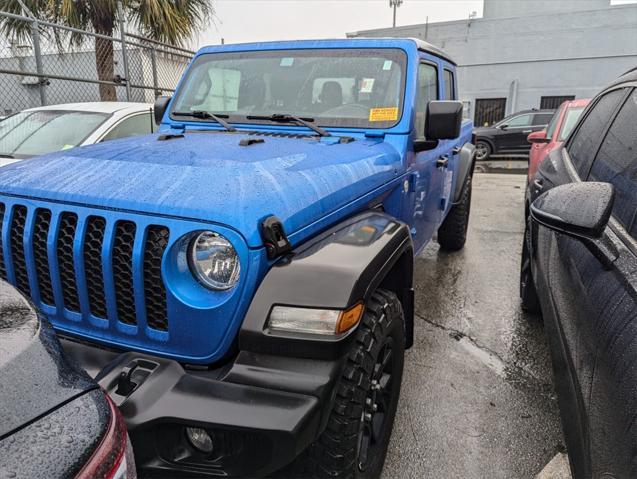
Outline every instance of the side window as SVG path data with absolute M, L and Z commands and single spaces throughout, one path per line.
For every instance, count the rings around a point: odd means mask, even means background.
M 443 72 L 444 74 L 445 100 L 455 100 L 455 86 L 454 75 L 452 71 L 446 69 Z
M 633 91 L 614 120 L 604 139 L 591 169 L 589 180 L 594 181 L 611 182 L 615 188 L 615 199 L 613 207 L 613 216 L 628 230 L 635 229 L 634 222 L 635 211 L 637 210 L 637 91 Z
M 534 118 L 532 124 L 534 126 L 545 126 L 550 122 L 552 117 L 553 117 L 553 113 L 538 113 L 534 115 Z
M 611 91 L 600 98 L 580 124 L 579 127 L 569 142 L 567 150 L 577 172 L 579 176 L 583 179 L 587 176 L 589 168 L 597 149 L 601 137 L 625 91 L 622 89 Z
M 153 119 L 152 114 L 150 112 L 135 115 L 125 119 L 107 133 L 101 141 L 106 141 L 124 138 L 133 136 L 137 136 L 149 134 L 153 132 Z
M 422 63 L 419 66 L 418 74 L 417 97 L 416 119 L 415 124 L 417 137 L 424 137 L 426 111 L 429 101 L 438 99 L 438 88 L 437 71 L 436 67 L 430 64 Z
M 546 129 L 547 130 L 546 137 L 548 139 L 552 139 L 553 136 L 555 132 L 558 122 L 559 119 L 562 113 L 563 107 L 557 111 L 555 113 L 551 119 Z
M 526 115 L 522 115 L 515 117 L 508 121 L 506 123 L 508 127 L 521 127 L 530 126 L 532 122 L 533 115 L 532 114 L 528 114 Z

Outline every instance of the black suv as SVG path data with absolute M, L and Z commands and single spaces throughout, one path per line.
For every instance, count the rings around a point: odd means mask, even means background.
M 587 108 L 564 147 L 554 151 L 540 166 L 532 185 L 526 209 L 527 227 L 523 249 L 520 288 L 523 308 L 542 312 L 550 346 L 563 426 L 574 478 L 607 477 L 637 477 L 637 69 L 620 78 L 596 97 Z
M 554 110 L 524 110 L 510 115 L 492 126 L 474 128 L 474 133 L 476 137 L 476 160 L 484 161 L 493 156 L 528 154 L 531 145 L 527 140 L 528 134 L 545 128 L 554 114 Z

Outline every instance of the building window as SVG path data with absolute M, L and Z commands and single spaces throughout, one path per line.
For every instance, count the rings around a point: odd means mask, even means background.
M 474 123 L 477 126 L 489 126 L 496 123 L 505 117 L 506 102 L 506 98 L 491 98 L 489 99 L 476 99 Z
M 540 109 L 552 109 L 552 110 L 556 109 L 565 101 L 570 101 L 575 99 L 575 95 L 567 95 L 563 96 L 541 96 Z

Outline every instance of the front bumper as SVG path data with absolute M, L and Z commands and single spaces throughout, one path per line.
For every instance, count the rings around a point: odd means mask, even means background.
M 218 369 L 192 369 L 173 360 L 132 352 L 116 352 L 62 338 L 61 342 L 67 354 L 79 362 L 103 387 L 119 407 L 126 420 L 135 451 L 137 465 L 144 475 L 201 477 L 218 476 L 258 476 L 265 475 L 286 465 L 315 440 L 323 429 L 332 404 L 335 383 L 342 369 L 343 358 L 333 360 L 293 358 L 242 352 L 230 363 Z M 212 435 L 214 446 L 212 454 L 203 454 L 191 445 L 185 434 L 185 427 L 205 428 Z

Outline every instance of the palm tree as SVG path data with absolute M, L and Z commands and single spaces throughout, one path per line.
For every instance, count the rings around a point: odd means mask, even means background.
M 119 19 L 118 0 L 21 0 L 0 0 L 0 11 L 22 14 L 21 2 L 36 16 L 40 19 L 111 37 L 121 19 L 127 22 L 141 34 L 151 39 L 174 45 L 182 45 L 210 20 L 214 13 L 211 0 L 122 0 L 122 14 L 125 18 Z M 98 80 L 112 82 L 114 77 L 114 58 L 113 41 L 103 38 L 95 37 L 95 57 Z M 0 16 L 0 33 L 20 40 L 30 37 L 30 25 L 26 22 Z M 116 100 L 115 86 L 108 84 L 99 84 L 100 99 L 107 102 Z M 70 41 L 72 45 L 79 46 L 86 40 L 86 35 L 70 33 Z

